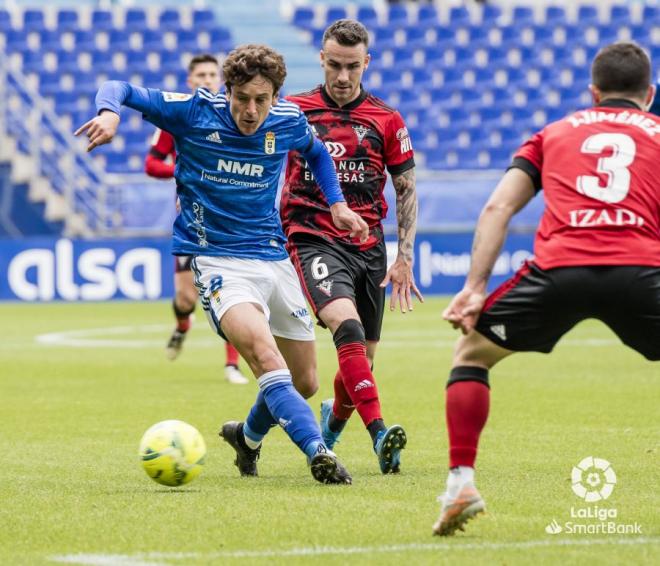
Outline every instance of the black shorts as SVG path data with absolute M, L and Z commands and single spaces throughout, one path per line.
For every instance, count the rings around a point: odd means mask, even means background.
M 187 272 L 191 271 L 191 263 L 194 256 L 174 256 L 175 268 L 175 272 L 178 273 L 183 272 Z
M 488 298 L 476 327 L 479 332 L 501 347 L 515 351 L 527 351 L 550 352 L 562 336 L 579 322 L 589 318 L 599 319 L 610 327 L 623 342 L 650 360 L 660 360 L 660 268 L 637 266 L 595 266 L 565 267 L 543 270 L 532 263 L 526 263 L 515 275 L 492 293 Z
M 385 289 L 379 286 L 387 273 L 387 255 L 384 241 L 370 249 L 362 251 L 350 249 L 338 243 L 331 243 L 322 238 L 311 235 L 298 233 L 292 235 L 287 244 L 290 257 L 301 281 L 303 289 L 315 315 L 327 304 L 338 298 L 349 298 L 354 302 L 365 332 L 366 340 L 377 342 L 380 338 L 385 302 Z M 325 326 L 319 319 L 319 325 Z

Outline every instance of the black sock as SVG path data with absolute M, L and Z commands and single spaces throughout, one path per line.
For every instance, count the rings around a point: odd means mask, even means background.
M 333 414 L 331 414 L 328 421 L 328 427 L 332 432 L 337 433 L 342 432 L 348 421 L 347 420 L 339 419 Z
M 381 431 L 387 429 L 382 419 L 376 419 L 366 426 L 368 431 L 371 436 L 373 442 L 375 443 L 377 434 Z

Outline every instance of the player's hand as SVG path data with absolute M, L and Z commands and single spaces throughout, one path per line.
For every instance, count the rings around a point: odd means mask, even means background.
M 412 266 L 402 258 L 398 257 L 388 270 L 386 276 L 379 286 L 385 288 L 391 281 L 392 285 L 392 290 L 390 302 L 390 311 L 395 310 L 397 300 L 399 303 L 400 309 L 402 313 L 413 310 L 413 302 L 411 294 L 411 289 L 420 302 L 424 303 L 424 298 L 416 286 L 412 270 Z
M 332 205 L 330 208 L 334 225 L 339 229 L 349 231 L 351 238 L 359 237 L 360 243 L 364 243 L 368 238 L 369 234 L 369 229 L 367 223 L 356 213 L 349 208 L 345 202 L 339 202 Z
M 100 114 L 81 126 L 74 134 L 76 137 L 85 132 L 90 142 L 87 148 L 87 152 L 92 151 L 95 147 L 109 143 L 116 134 L 120 120 L 119 115 L 111 111 L 105 111 Z
M 463 334 L 466 334 L 474 328 L 476 324 L 486 299 L 486 294 L 482 292 L 465 287 L 452 300 L 447 308 L 443 311 L 442 315 L 444 319 L 450 322 L 454 329 L 460 329 Z

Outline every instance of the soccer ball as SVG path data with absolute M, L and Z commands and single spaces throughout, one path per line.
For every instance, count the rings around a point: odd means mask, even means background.
M 139 454 L 143 468 L 154 481 L 167 486 L 179 486 L 190 482 L 201 473 L 205 461 L 206 451 L 206 446 L 203 438 L 197 429 L 189 424 L 179 420 L 168 420 L 157 423 L 148 429 L 143 436 L 140 445 Z

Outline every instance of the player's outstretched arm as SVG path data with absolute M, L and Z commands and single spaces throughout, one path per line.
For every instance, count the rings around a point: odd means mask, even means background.
M 341 190 L 332 158 L 323 144 L 318 138 L 314 138 L 313 142 L 306 152 L 302 153 L 319 185 L 329 205 L 333 220 L 336 227 L 350 232 L 351 237 L 359 237 L 360 242 L 366 242 L 369 233 L 368 226 L 364 220 L 347 206 Z
M 392 179 L 396 194 L 396 208 L 398 231 L 398 251 L 396 260 L 388 270 L 380 287 L 386 287 L 391 281 L 392 289 L 390 304 L 390 310 L 394 310 L 398 301 L 402 313 L 413 310 L 413 302 L 411 292 L 423 303 L 423 296 L 416 286 L 412 270 L 413 258 L 413 250 L 416 231 L 418 203 L 416 194 L 415 175 L 415 169 L 411 168 L 399 175 L 393 175 Z
M 507 234 L 510 219 L 531 200 L 535 193 L 532 179 L 527 173 L 517 168 L 513 168 L 506 172 L 480 214 L 475 233 L 473 244 L 470 269 L 463 290 L 456 295 L 443 313 L 443 318 L 451 323 L 456 328 L 460 328 L 465 334 L 474 328 L 486 298 L 486 289 L 488 281 Z
M 74 134 L 76 137 L 85 132 L 89 141 L 87 149 L 88 152 L 92 151 L 95 147 L 106 144 L 111 142 L 118 128 L 120 120 L 119 115 L 111 111 L 106 110 L 97 116 L 81 126 Z
M 146 113 L 150 107 L 149 95 L 147 89 L 135 86 L 123 81 L 106 81 L 100 87 L 96 97 L 97 116 L 81 126 L 73 135 L 86 134 L 90 142 L 87 148 L 88 152 L 100 145 L 110 143 L 116 133 L 120 120 L 119 114 L 122 105 L 126 105 Z

